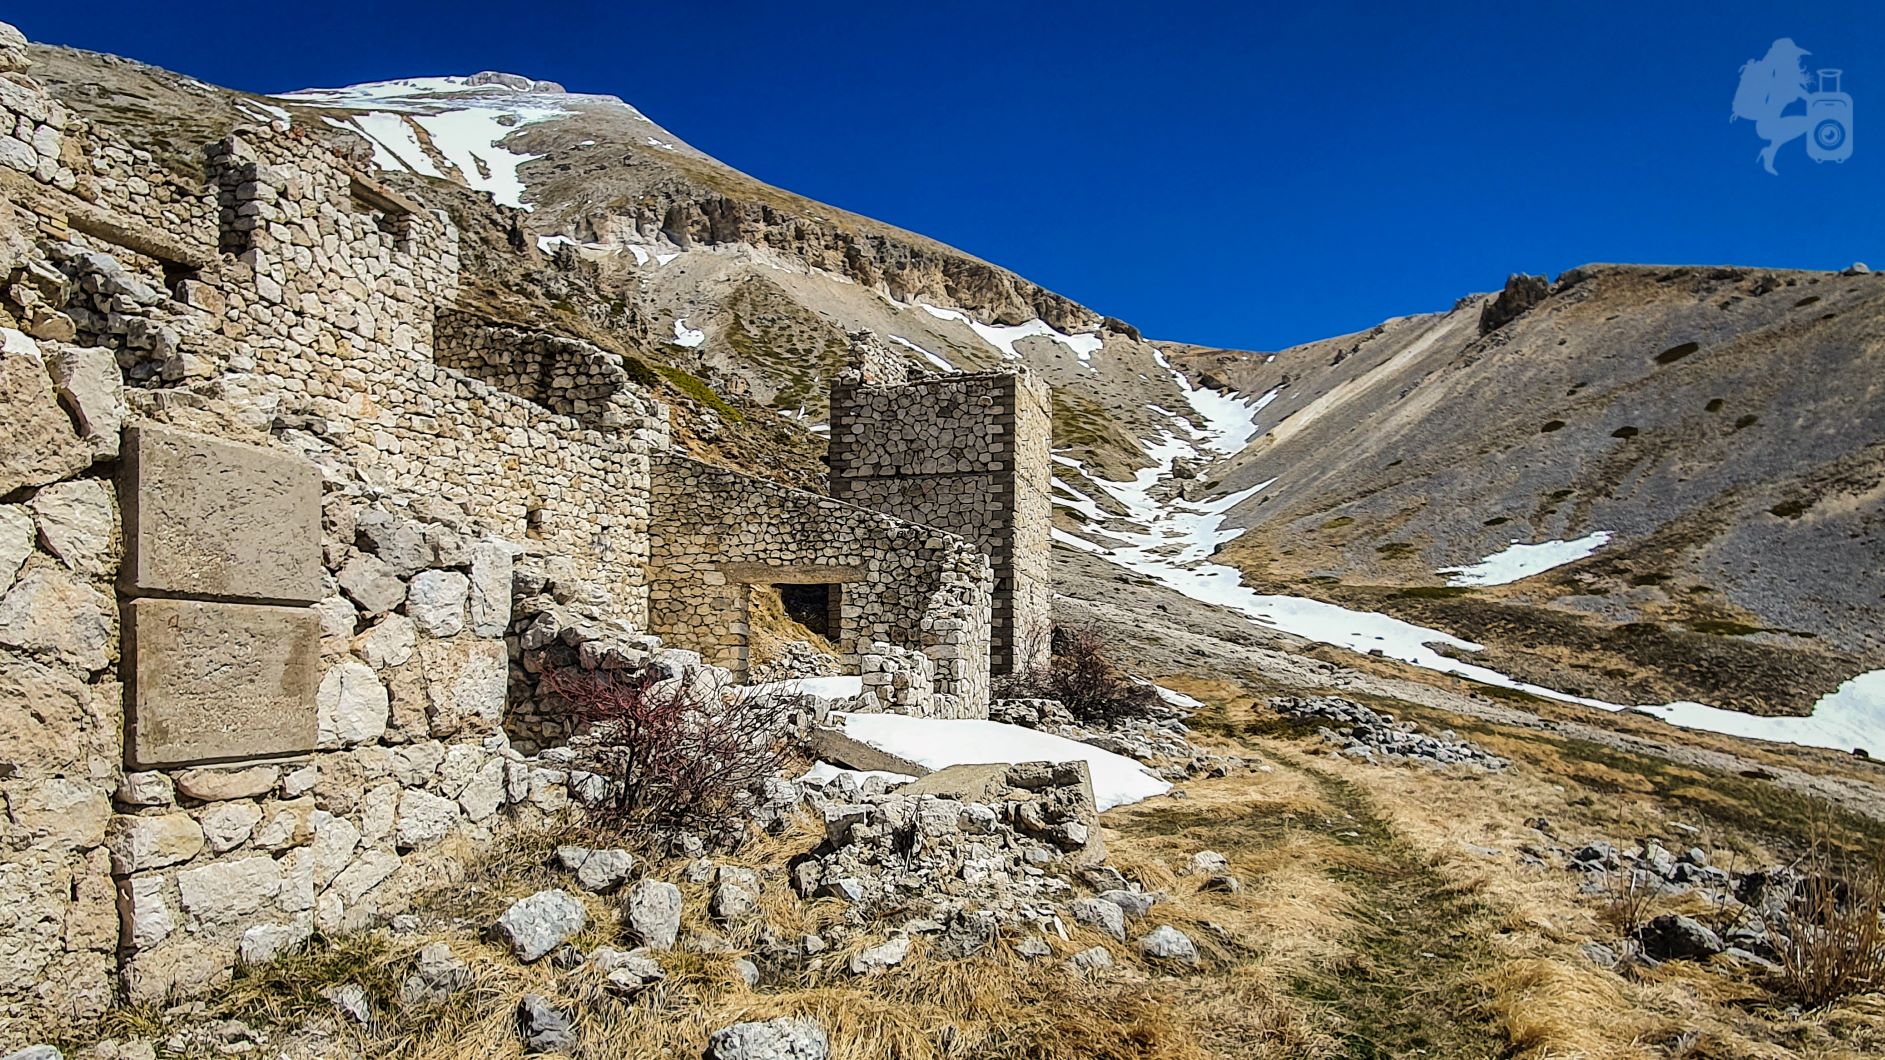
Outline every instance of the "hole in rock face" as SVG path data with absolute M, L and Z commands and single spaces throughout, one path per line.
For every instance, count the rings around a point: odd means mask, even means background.
M 1699 343 L 1689 342 L 1667 349 L 1655 357 L 1656 363 L 1666 365 L 1682 359 L 1698 351 Z

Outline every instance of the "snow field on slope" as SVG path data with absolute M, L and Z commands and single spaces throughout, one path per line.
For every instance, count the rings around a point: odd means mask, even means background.
M 1475 653 L 1483 646 L 1434 629 L 1382 615 L 1300 597 L 1262 594 L 1242 584 L 1241 571 L 1207 561 L 1214 549 L 1243 532 L 1220 527 L 1230 508 L 1275 483 L 1274 479 L 1212 502 L 1155 501 L 1151 491 L 1168 480 L 1176 459 L 1204 457 L 1204 451 L 1233 454 L 1259 433 L 1254 414 L 1275 399 L 1276 390 L 1249 404 L 1196 389 L 1159 354 L 1157 358 L 1208 426 L 1187 442 L 1168 432 L 1143 447 L 1153 466 L 1139 471 L 1131 481 L 1110 481 L 1089 473 L 1078 460 L 1056 453 L 1053 461 L 1076 470 L 1128 510 L 1130 520 L 1146 530 L 1093 528 L 1086 532 L 1120 544 L 1101 544 L 1056 528 L 1051 538 L 1147 576 L 1191 598 L 1235 610 L 1255 622 L 1314 641 L 1397 659 L 1418 667 L 1612 712 L 1633 708 L 1684 728 L 1839 750 L 1862 748 L 1874 754 L 1885 753 L 1885 669 L 1860 674 L 1820 700 L 1808 717 L 1762 717 L 1691 702 L 1635 706 L 1604 702 L 1522 682 L 1491 668 L 1474 665 L 1439 652 L 1434 645 Z M 1610 532 L 1599 531 L 1578 540 L 1507 549 L 1464 571 L 1508 581 L 1587 555 L 1610 540 Z M 1099 522 L 1108 521 L 1094 500 L 1057 479 L 1055 503 Z
M 1514 541 L 1505 549 L 1486 557 L 1476 564 L 1442 569 L 1435 573 L 1446 575 L 1449 586 L 1485 586 L 1507 584 L 1587 557 L 1609 542 L 1612 532 L 1600 530 L 1574 540 L 1552 541 L 1530 544 Z
M 1038 318 L 1019 325 L 1006 326 L 984 324 L 958 310 L 940 308 L 920 301 L 917 306 L 936 319 L 956 321 L 967 326 L 980 337 L 1010 360 L 1017 360 L 1021 356 L 1014 346 L 1017 341 L 1029 337 L 1050 339 L 1061 343 L 1074 352 L 1081 362 L 1092 369 L 1091 358 L 1103 345 L 1103 339 L 1097 334 L 1070 335 L 1059 331 Z
M 309 89 L 272 97 L 299 105 L 353 111 L 353 127 L 374 147 L 374 163 L 377 168 L 443 176 L 421 147 L 412 126 L 423 130 L 435 148 L 471 188 L 489 193 L 498 204 L 526 210 L 531 208 L 521 200 L 526 187 L 518 175 L 519 166 L 540 156 L 517 153 L 501 146 L 501 142 L 526 125 L 549 120 L 571 113 L 552 96 L 517 93 L 515 100 L 485 103 L 495 86 L 469 86 L 463 77 L 426 77 L 365 84 L 334 89 Z M 459 102 L 451 96 L 478 92 L 479 100 Z

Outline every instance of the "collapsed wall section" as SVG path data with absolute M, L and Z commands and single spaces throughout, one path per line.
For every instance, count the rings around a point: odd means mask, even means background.
M 881 375 L 846 374 L 833 384 L 831 399 L 830 464 L 832 494 L 840 500 L 955 533 L 975 543 L 989 558 L 993 569 L 991 665 L 996 674 L 1026 670 L 1047 657 L 1051 624 L 1050 520 L 1051 516 L 1051 397 L 1048 388 L 1024 370 L 938 376 L 901 383 Z
M 524 331 L 503 334 L 457 322 L 446 330 L 461 339 L 443 364 L 437 357 L 437 311 L 457 294 L 456 234 L 448 222 L 350 171 L 340 160 L 284 134 L 235 135 L 210 149 L 210 172 L 219 190 L 222 251 L 232 255 L 222 333 L 242 346 L 271 384 L 337 423 L 350 425 L 347 448 L 362 467 L 388 484 L 464 504 L 511 536 L 536 540 L 577 557 L 615 596 L 631 621 L 645 621 L 648 450 L 665 442 L 665 410 L 651 400 L 616 386 L 592 419 L 585 400 L 557 393 L 555 373 L 531 388 L 507 389 L 475 350 L 525 349 Z
M 486 383 L 586 425 L 641 434 L 656 448 L 668 448 L 669 436 L 666 410 L 645 390 L 647 368 L 633 365 L 645 378 L 636 380 L 629 358 L 579 339 L 495 322 L 461 311 L 440 311 L 436 321 L 434 358 L 441 366 Z
M 651 631 L 676 643 L 697 647 L 713 662 L 745 676 L 750 586 L 788 583 L 841 585 L 840 628 L 834 638 L 853 668 L 879 643 L 922 652 L 934 666 L 935 712 L 943 716 L 986 717 L 989 686 L 988 649 L 990 574 L 985 556 L 972 543 L 945 532 L 664 452 L 652 461 L 655 521 L 651 536 Z

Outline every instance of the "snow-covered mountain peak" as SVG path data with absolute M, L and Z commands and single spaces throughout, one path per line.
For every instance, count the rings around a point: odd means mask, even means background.
M 269 97 L 282 107 L 319 111 L 322 123 L 360 135 L 371 146 L 375 168 L 455 180 L 489 193 L 498 204 L 529 210 L 519 167 L 543 155 L 506 146 L 509 140 L 525 127 L 579 117 L 586 127 L 604 120 L 632 136 L 631 141 L 664 150 L 694 153 L 632 106 L 615 96 L 568 93 L 560 84 L 495 70 L 468 75 L 410 77 L 331 88 L 308 88 Z

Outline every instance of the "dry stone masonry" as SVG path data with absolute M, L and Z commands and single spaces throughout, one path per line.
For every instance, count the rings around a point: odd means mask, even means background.
M 966 537 L 990 558 L 994 574 L 991 645 L 993 673 L 1026 671 L 1047 658 L 1051 623 L 1051 394 L 1046 386 L 1024 370 L 942 375 L 912 381 L 882 358 L 862 357 L 862 368 L 842 374 L 831 389 L 830 484 L 835 498 Z
M 711 662 L 745 674 L 747 615 L 752 586 L 795 583 L 839 585 L 841 629 L 836 641 L 851 656 L 884 658 L 869 646 L 880 641 L 917 649 L 934 669 L 930 713 L 953 717 L 986 717 L 989 691 L 989 566 L 986 557 L 964 538 L 816 495 L 789 489 L 670 453 L 661 453 L 653 461 L 657 522 L 652 539 L 654 633 L 678 643 L 703 645 Z
M 986 718 L 991 664 L 1014 667 L 1046 640 L 1046 391 L 1022 375 L 997 374 L 887 387 L 841 384 L 833 500 L 712 467 L 672 452 L 665 409 L 637 382 L 631 361 L 589 343 L 478 317 L 458 305 L 458 238 L 450 222 L 352 170 L 346 159 L 287 125 L 243 126 L 203 151 L 205 181 L 196 187 L 59 107 L 32 79 L 19 34 L 0 23 L 0 803 L 0 1044 L 50 1036 L 112 1004 L 196 992 L 311 938 L 377 924 L 456 871 L 464 852 L 509 822 L 530 825 L 597 796 L 599 778 L 575 771 L 561 745 L 575 735 L 535 690 L 545 663 L 743 676 L 750 586 L 830 584 L 840 647 L 882 710 Z

